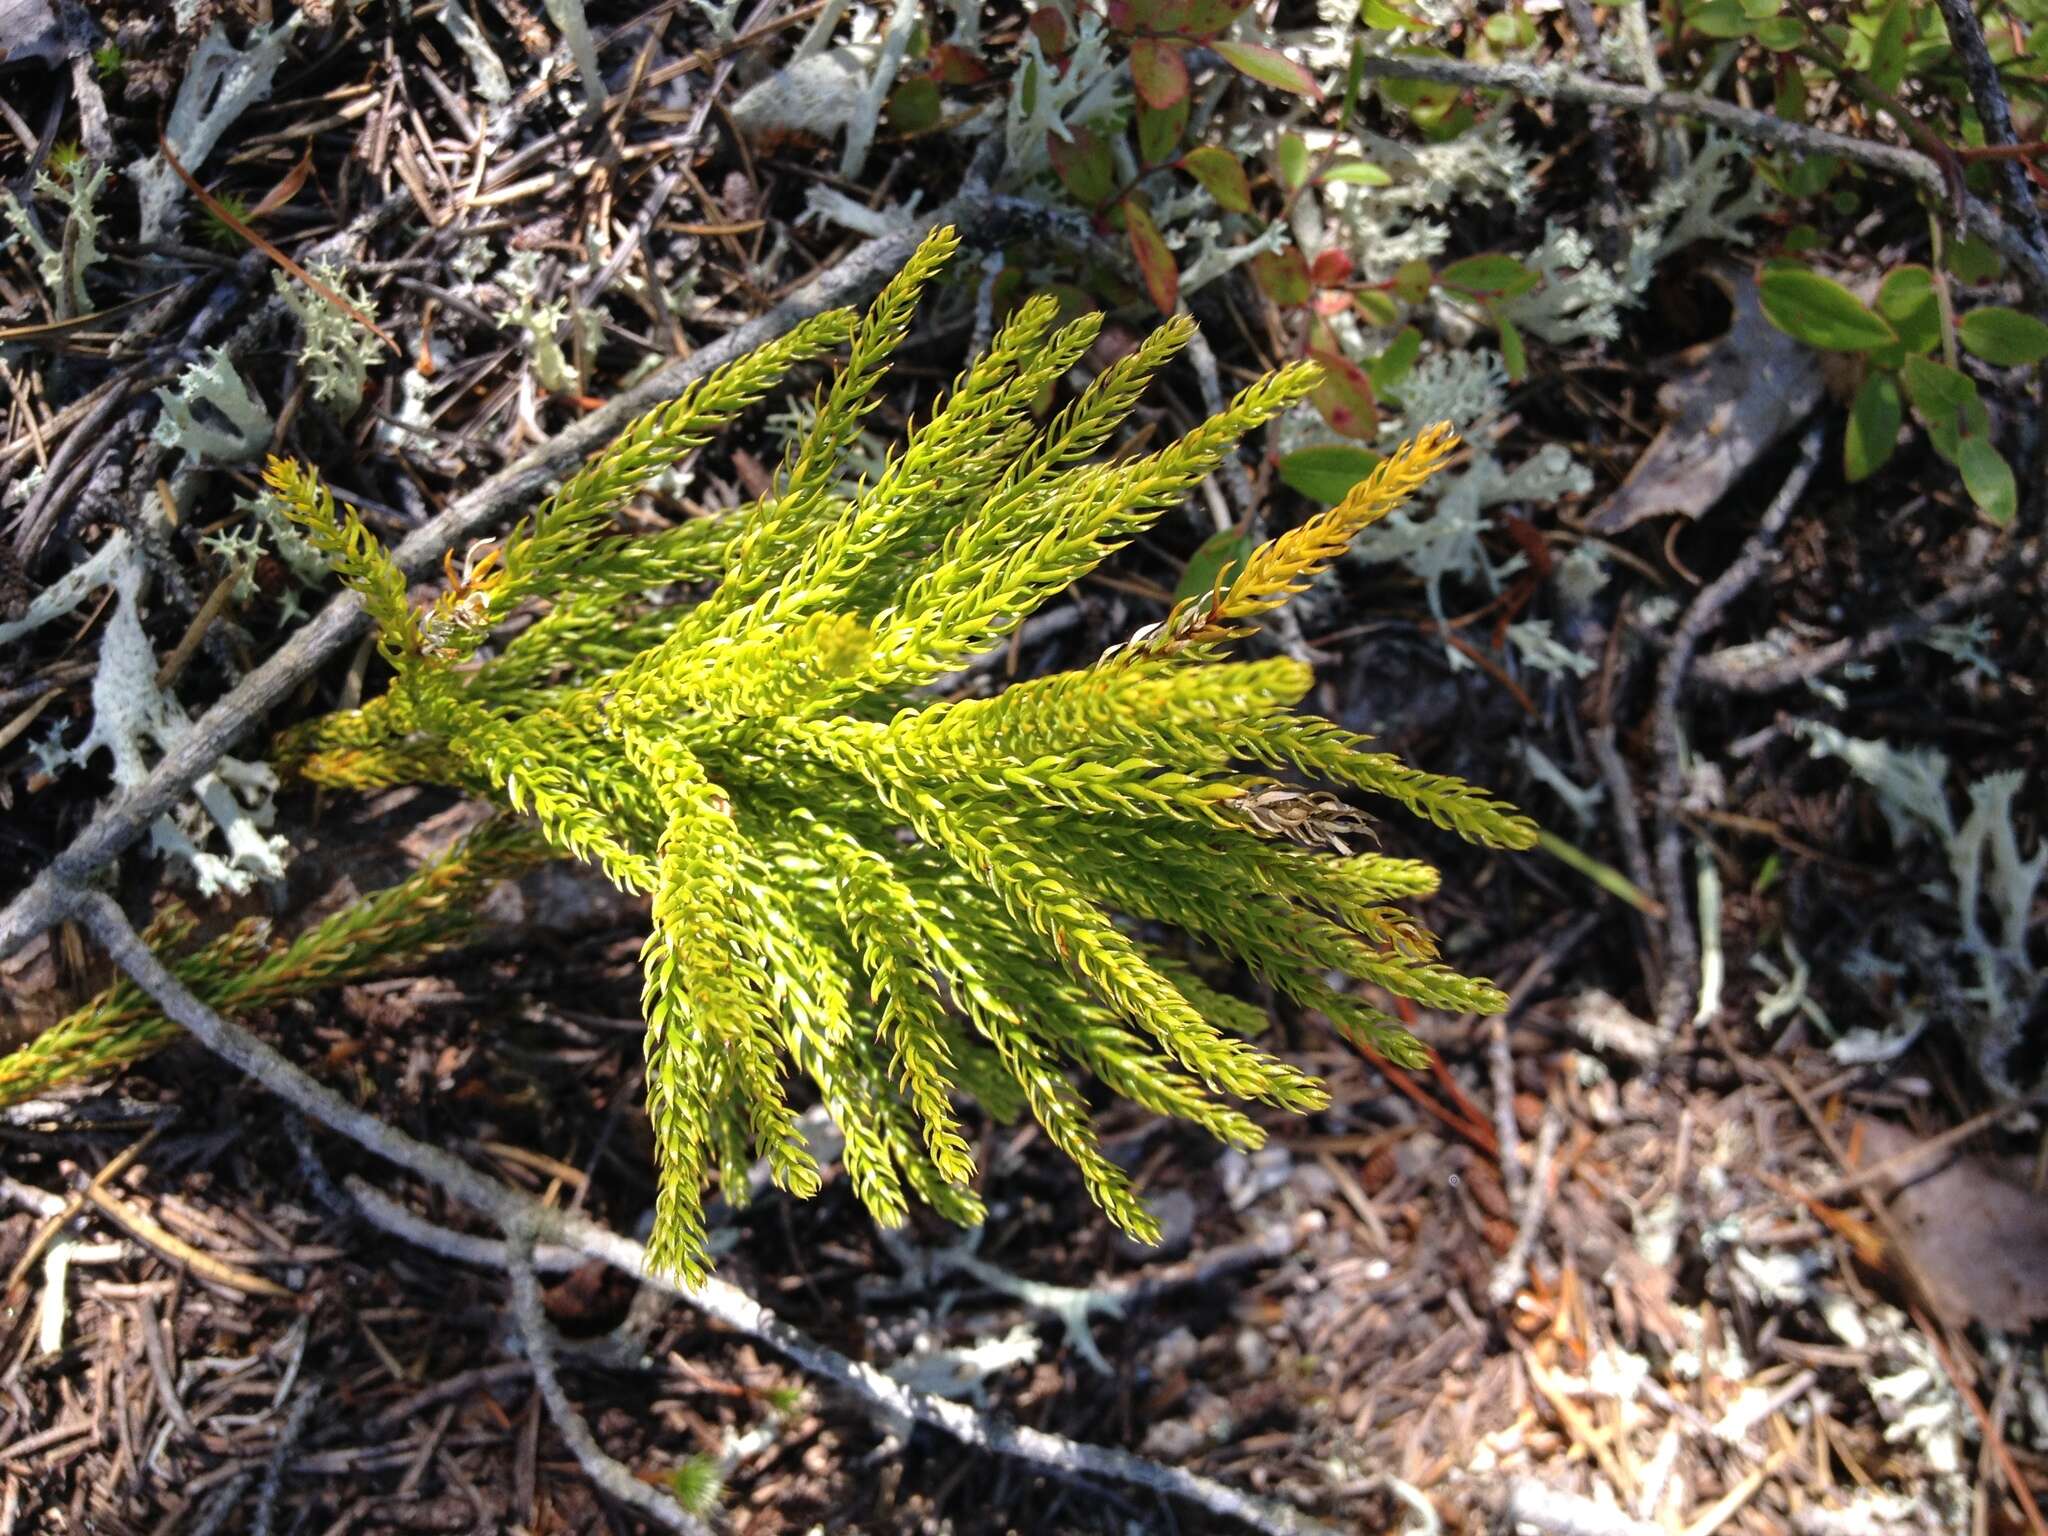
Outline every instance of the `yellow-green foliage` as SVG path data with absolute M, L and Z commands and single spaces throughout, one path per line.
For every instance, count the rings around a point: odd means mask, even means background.
M 427 957 L 469 936 L 476 923 L 479 902 L 497 883 L 546 860 L 548 851 L 531 830 L 502 816 L 493 820 L 404 881 L 368 896 L 319 922 L 288 943 L 272 941 L 267 920 L 248 918 L 196 948 L 189 945 L 198 923 L 190 912 L 174 905 L 159 914 L 144 937 L 185 984 L 210 1006 L 232 1018 L 326 987 L 374 976 Z M 127 1065 L 185 1036 L 136 984 L 122 979 L 12 1053 L 0 1057 L 0 1106 L 15 1104 L 69 1083 Z
M 1427 866 L 1350 849 L 1368 821 L 1353 805 L 1254 768 L 1369 790 L 1478 841 L 1525 847 L 1531 825 L 1460 781 L 1415 772 L 1327 723 L 1294 713 L 1312 678 L 1298 662 L 1221 660 L 1224 645 L 1333 561 L 1357 530 L 1401 502 L 1449 453 L 1448 432 L 1425 433 L 1333 510 L 1262 547 L 1232 576 L 1087 668 L 1014 685 L 993 698 L 945 699 L 927 691 L 1185 499 L 1243 436 L 1313 390 L 1317 371 L 1298 364 L 1256 383 L 1182 440 L 1139 457 L 1099 457 L 1146 382 L 1189 338 L 1185 320 L 1170 322 L 1049 420 L 1033 408 L 1094 341 L 1095 316 L 1060 325 L 1052 299 L 1026 303 L 872 483 L 846 486 L 839 472 L 921 288 L 954 249 L 948 230 L 931 237 L 865 316 L 832 312 L 720 371 L 630 428 L 426 609 L 414 612 L 388 559 L 302 468 L 274 463 L 268 480 L 368 603 L 395 675 L 386 695 L 293 733 L 285 756 L 309 780 L 354 787 L 427 779 L 465 787 L 532 814 L 549 842 L 653 901 L 644 959 L 648 1097 L 662 1174 L 651 1253 L 691 1277 L 707 1264 L 700 1189 L 715 1169 L 735 1196 L 756 1154 L 783 1188 L 809 1194 L 820 1180 L 784 1086 L 793 1063 L 845 1132 L 844 1170 L 881 1221 L 900 1222 L 912 1194 L 962 1223 L 980 1216 L 956 1090 L 1000 1114 L 1028 1108 L 1118 1226 L 1149 1238 L 1156 1224 L 1098 1142 L 1070 1070 L 1084 1068 L 1121 1095 L 1249 1148 L 1261 1133 L 1232 1099 L 1309 1112 L 1327 1101 L 1318 1082 L 1246 1041 L 1259 1017 L 1147 943 L 1158 923 L 1180 928 L 1398 1061 L 1420 1049 L 1375 1007 L 1328 984 L 1333 971 L 1438 1009 L 1492 1011 L 1501 994 L 1438 963 L 1431 937 L 1392 902 L 1435 888 Z M 802 364 L 845 345 L 849 353 L 766 498 L 737 514 L 642 538 L 615 533 L 614 517 L 646 484 Z M 525 627 L 486 650 L 496 626 L 517 616 Z

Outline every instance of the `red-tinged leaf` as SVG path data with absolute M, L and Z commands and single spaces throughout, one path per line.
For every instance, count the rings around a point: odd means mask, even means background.
M 1128 0 L 1127 4 L 1120 1 L 1110 7 L 1111 24 L 1120 30 L 1157 34 L 1179 34 L 1184 30 L 1192 0 Z
M 1353 307 L 1353 294 L 1347 289 L 1338 287 L 1316 288 L 1312 301 L 1313 312 L 1319 317 L 1325 318 L 1346 312 Z
M 1160 111 L 1168 110 L 1187 98 L 1189 84 L 1188 72 L 1183 51 L 1178 45 L 1157 38 L 1140 37 L 1131 44 L 1129 62 L 1138 96 L 1144 104 Z
M 1037 39 L 1044 54 L 1049 58 L 1058 58 L 1067 53 L 1072 45 L 1071 34 L 1065 17 L 1055 8 L 1048 6 L 1033 11 L 1026 24 Z
M 1321 100 L 1322 90 L 1308 70 L 1276 50 L 1261 45 L 1231 41 L 1216 41 L 1212 45 L 1217 53 L 1236 70 L 1257 82 L 1315 100 Z
M 1324 369 L 1324 379 L 1311 397 L 1312 402 L 1331 428 L 1347 437 L 1372 439 L 1378 426 L 1376 402 L 1370 379 L 1362 368 L 1339 353 L 1313 349 L 1308 355 Z
M 1255 283 L 1264 295 L 1277 305 L 1288 307 L 1307 303 L 1313 293 L 1305 259 L 1297 248 L 1288 247 L 1278 252 L 1263 252 L 1252 258 L 1250 265 Z
M 1318 254 L 1311 265 L 1311 279 L 1318 287 L 1339 287 L 1349 283 L 1354 276 L 1355 266 L 1348 253 L 1338 249 L 1327 249 Z
M 1251 207 L 1248 179 L 1241 163 L 1231 152 L 1218 146 L 1209 145 L 1190 150 L 1181 160 L 1181 167 L 1196 178 L 1220 207 L 1229 212 L 1250 213 Z
M 1206 39 L 1224 32 L 1250 7 L 1252 0 L 1189 0 L 1185 6 L 1181 29 L 1184 34 L 1194 39 Z
M 938 45 L 933 51 L 930 63 L 932 78 L 943 86 L 961 87 L 979 84 L 988 78 L 990 72 L 986 64 L 976 54 L 961 46 L 950 42 Z
M 1179 274 L 1174 259 L 1148 209 L 1139 200 L 1131 199 L 1125 205 L 1126 229 L 1133 255 L 1140 269 L 1148 294 L 1163 314 L 1172 315 L 1178 307 Z
M 1048 130 L 1047 149 L 1055 174 L 1075 201 L 1090 209 L 1098 207 L 1113 195 L 1116 185 L 1114 165 L 1109 144 L 1086 127 L 1076 127 L 1070 141 Z

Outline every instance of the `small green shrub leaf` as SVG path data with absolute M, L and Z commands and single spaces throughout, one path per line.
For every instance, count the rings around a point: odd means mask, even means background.
M 1925 266 L 1909 265 L 1888 273 L 1878 292 L 1875 305 L 1876 311 L 1892 328 L 1907 351 L 1924 355 L 1932 351 L 1939 344 L 1941 332 L 1940 311 L 1932 273 Z
M 1190 112 L 1191 98 L 1186 92 L 1174 106 L 1160 111 L 1140 103 L 1136 113 L 1141 164 L 1148 168 L 1172 162 L 1178 153 Z
M 1847 479 L 1855 483 L 1868 477 L 1888 461 L 1895 448 L 1903 414 L 1903 406 L 1897 382 L 1891 373 L 1874 369 L 1867 374 L 1852 405 L 1844 443 L 1844 468 Z
M 1088 209 L 1098 208 L 1112 196 L 1116 187 L 1114 164 L 1109 143 L 1086 127 L 1074 127 L 1070 141 L 1048 130 L 1047 149 L 1055 174 L 1073 199 Z
M 1177 31 L 1190 38 L 1205 39 L 1227 30 L 1250 6 L 1252 0 L 1185 0 Z
M 928 75 L 908 79 L 899 84 L 888 98 L 887 115 L 890 126 L 900 132 L 913 133 L 924 131 L 936 126 L 941 119 L 942 107 L 938 83 Z
M 1528 369 L 1526 349 L 1518 327 L 1503 314 L 1496 314 L 1495 319 L 1499 330 L 1503 362 L 1510 382 L 1520 383 L 1527 377 Z
M 1376 360 L 1368 366 L 1368 372 L 1378 396 L 1383 397 L 1398 393 L 1398 387 L 1412 369 L 1420 353 L 1422 338 L 1418 330 L 1411 326 L 1401 330 Z
M 1275 150 L 1275 164 L 1281 183 L 1291 191 L 1304 185 L 1308 178 L 1310 159 L 1307 142 L 1298 134 L 1290 133 L 1281 135 Z
M 1393 177 L 1380 166 L 1364 160 L 1337 161 L 1323 172 L 1320 179 L 1327 183 L 1353 184 L 1374 187 L 1392 185 Z
M 1381 456 L 1365 448 L 1339 444 L 1305 447 L 1282 457 L 1278 463 L 1278 472 L 1282 482 L 1305 497 L 1330 504 L 1338 502 L 1381 462 Z
M 1987 437 L 1975 436 L 1960 440 L 1956 460 L 1966 489 L 1976 505 L 1991 522 L 2002 527 L 2013 523 L 2017 509 L 2017 490 L 2015 476 L 2009 464 Z
M 1947 247 L 1945 262 L 1952 274 L 1966 284 L 1977 285 L 1995 281 L 2003 270 L 2003 259 L 1994 246 L 1980 236 L 1971 235 L 1952 241 Z
M 1468 257 L 1453 263 L 1436 274 L 1436 280 L 1441 285 L 1477 298 L 1500 298 L 1513 297 L 1532 290 L 1541 279 L 1540 274 L 1513 257 L 1495 252 Z
M 1180 166 L 1199 182 L 1220 207 L 1230 212 L 1250 213 L 1251 205 L 1248 179 L 1242 165 L 1235 155 L 1220 146 L 1205 145 L 1190 150 L 1180 161 Z
M 1230 41 L 1218 41 L 1212 45 L 1217 53 L 1236 70 L 1257 82 L 1314 100 L 1321 100 L 1322 92 L 1314 77 L 1302 66 L 1275 50 L 1262 45 Z
M 1706 37 L 1722 39 L 1742 37 L 1750 31 L 1752 23 L 1738 0 L 1705 0 L 1705 3 L 1691 9 L 1685 17 L 1687 25 L 1693 30 Z
M 1394 274 L 1392 290 L 1394 297 L 1405 303 L 1420 304 L 1426 300 L 1436 276 L 1427 261 L 1417 258 L 1404 263 Z
M 1427 30 L 1429 24 L 1399 9 L 1385 0 L 1362 0 L 1359 12 L 1359 20 L 1364 26 L 1381 30 Z
M 1911 13 L 1905 0 L 1889 0 L 1870 46 L 1870 56 L 1866 68 L 1876 89 L 1888 94 L 1897 90 L 1903 77 L 1907 61 L 1907 36 L 1911 21 Z
M 2048 356 L 2048 326 L 2032 316 L 2003 306 L 1984 306 L 1969 312 L 1958 321 L 1958 340 L 1972 355 L 1994 365 L 2011 367 L 2035 364 Z
M 1178 602 L 1210 593 L 1218 587 L 1227 568 L 1238 565 L 1255 548 L 1255 541 L 1239 528 L 1228 528 L 1215 533 L 1201 545 L 1191 557 L 1175 590 L 1174 599 Z
M 1290 246 L 1276 252 L 1264 252 L 1253 258 L 1250 264 L 1254 281 L 1264 295 L 1277 305 L 1287 307 L 1308 303 L 1312 289 L 1306 261 L 1299 249 Z
M 1527 13 L 1517 7 L 1487 17 L 1481 29 L 1487 41 L 1504 50 L 1520 50 L 1534 47 L 1539 37 L 1534 22 Z
M 1891 326 L 1842 285 L 1797 262 L 1768 263 L 1759 280 L 1759 296 L 1764 313 L 1773 325 L 1801 342 L 1819 349 L 1862 352 L 1897 343 L 1899 339 Z
M 1352 294 L 1353 304 L 1368 324 L 1375 326 L 1392 326 L 1400 315 L 1392 299 L 1384 292 L 1374 289 L 1365 289 Z
M 1959 371 L 1926 358 L 1907 356 L 1899 374 L 1906 396 L 1928 429 L 1930 443 L 1941 457 L 1956 464 L 1961 443 L 1965 438 L 1986 435 L 1989 430 L 1989 416 L 1974 382 Z

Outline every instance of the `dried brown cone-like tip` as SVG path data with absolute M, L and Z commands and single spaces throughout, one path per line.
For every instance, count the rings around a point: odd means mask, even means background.
M 1223 809 L 1233 812 L 1261 833 L 1347 855 L 1353 851 L 1346 838 L 1375 837 L 1369 815 L 1324 791 L 1304 791 L 1276 785 L 1258 788 L 1222 802 Z

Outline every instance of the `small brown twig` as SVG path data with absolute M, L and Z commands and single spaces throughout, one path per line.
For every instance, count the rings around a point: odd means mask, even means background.
M 50 1244 L 83 1209 L 89 1189 L 101 1187 L 122 1176 L 157 1138 L 163 1128 L 155 1126 L 113 1158 L 91 1178 L 85 1187 L 73 1192 L 58 1210 L 36 1231 L 0 1286 L 0 1296 L 10 1295 L 23 1283 L 31 1269 L 39 1262 Z
M 1527 1274 L 1530 1258 L 1544 1221 L 1551 1196 L 1551 1174 L 1564 1126 L 1564 1117 L 1553 1107 L 1546 1114 L 1540 1130 L 1513 1244 L 1491 1274 L 1488 1287 L 1488 1298 L 1496 1308 L 1504 1308 L 1512 1302 Z
M 1688 1016 L 1699 984 L 1700 943 L 1686 889 L 1680 809 L 1685 793 L 1685 737 L 1678 711 L 1699 642 L 1718 625 L 1730 606 L 1761 575 L 1781 534 L 1818 466 L 1825 432 L 1817 423 L 1806 430 L 1795 464 L 1730 568 L 1701 591 L 1678 624 L 1660 669 L 1652 719 L 1658 760 L 1656 869 L 1668 917 L 1665 971 L 1659 997 L 1658 1022 L 1668 1036 L 1676 1034 Z
M 1938 0 L 1950 41 L 1967 83 L 1989 149 L 2019 148 L 2007 97 L 1972 0 Z M 2043 260 L 2048 260 L 2048 231 L 2021 159 L 2000 157 L 1996 163 L 2010 216 Z
M 252 1033 L 203 1004 L 148 948 L 109 895 L 61 885 L 56 892 L 59 912 L 80 922 L 128 977 L 202 1044 L 291 1106 L 490 1219 L 515 1243 L 558 1242 L 690 1304 L 706 1316 L 767 1345 L 813 1374 L 864 1400 L 890 1419 L 923 1422 L 986 1454 L 1017 1458 L 1056 1477 L 1130 1482 L 1280 1536 L 1328 1536 L 1328 1527 L 1291 1507 L 1234 1489 L 1186 1470 L 1108 1447 L 1079 1443 L 914 1389 L 810 1339 L 730 1283 L 711 1277 L 692 1289 L 651 1265 L 644 1247 L 576 1213 L 554 1209 L 474 1168 L 448 1151 L 417 1141 L 317 1082 Z
M 170 1233 L 152 1219 L 126 1205 L 102 1187 L 90 1184 L 83 1192 L 87 1201 L 130 1235 L 171 1262 L 185 1266 L 202 1280 L 248 1294 L 284 1298 L 294 1295 L 290 1290 L 264 1277 L 217 1259 Z
M 1717 652 L 1704 657 L 1694 671 L 1693 683 L 1731 693 L 1756 696 L 1791 687 L 1850 663 L 1869 660 L 1925 634 L 1963 612 L 1996 597 L 2013 585 L 2037 557 L 2029 546 L 2022 546 L 2013 557 L 1985 575 L 1949 588 L 1920 609 L 1857 636 L 1839 640 L 1772 661 L 1748 666 Z
M 320 1385 L 315 1381 L 302 1387 L 294 1398 L 284 1424 L 270 1452 L 259 1489 L 254 1514 L 249 1528 L 251 1536 L 271 1536 L 279 1496 L 288 1462 L 311 1421 L 313 1411 L 320 1397 Z
M 1925 1315 L 1913 1307 L 1911 1315 L 1932 1346 L 1949 1380 L 1977 1420 L 1983 1438 L 2016 1500 L 2020 1505 L 2033 1536 L 2048 1536 L 2048 1524 L 2026 1478 L 2014 1460 L 1997 1423 L 1986 1408 L 1979 1395 L 1959 1369 L 1944 1339 Z
M 232 568 L 220 579 L 209 593 L 171 653 L 160 666 L 156 679 L 156 686 L 160 691 L 168 689 L 178 678 L 197 652 L 211 627 L 228 604 L 241 578 Z
M 338 309 L 376 336 L 395 354 L 403 351 L 393 337 L 346 297 L 318 279 L 273 243 L 259 234 L 207 191 L 182 164 L 170 146 L 167 136 L 159 131 L 159 150 L 166 163 L 198 199 L 208 212 L 332 306 Z
M 1393 1086 L 1419 1108 L 1459 1135 L 1492 1160 L 1498 1157 L 1498 1144 L 1490 1124 L 1482 1117 L 1468 1119 L 1455 1113 L 1421 1089 L 1408 1072 L 1391 1062 L 1363 1040 L 1353 1040 L 1353 1045 L 1365 1058 L 1376 1066 Z
M 702 1536 L 708 1528 L 673 1499 L 637 1478 L 631 1470 L 604 1451 L 560 1383 L 553 1340 L 542 1306 L 540 1289 L 532 1260 L 533 1240 L 531 1232 L 514 1236 L 506 1251 L 511 1288 L 510 1309 L 538 1385 L 557 1430 L 588 1478 L 612 1500 L 644 1515 L 663 1528 L 690 1536 Z
M 1502 1183 L 1510 1202 L 1518 1202 L 1522 1195 L 1524 1176 L 1520 1161 L 1520 1142 L 1514 1104 L 1515 1092 L 1514 1063 L 1509 1044 L 1506 1016 L 1490 1018 L 1487 1027 L 1487 1055 L 1493 1102 L 1492 1109 Z

